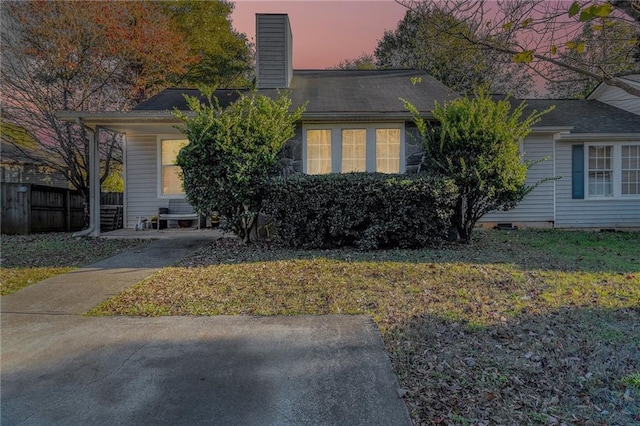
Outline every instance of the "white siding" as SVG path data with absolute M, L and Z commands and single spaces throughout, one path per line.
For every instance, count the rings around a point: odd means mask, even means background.
M 504 212 L 503 211 L 491 212 L 483 217 L 479 222 L 550 222 L 554 220 L 554 181 L 549 181 L 540 185 L 524 198 L 522 202 L 512 210 Z M 553 135 L 533 135 L 526 138 L 524 142 L 525 159 L 534 161 L 549 157 L 548 159 L 531 166 L 528 172 L 526 181 L 527 185 L 532 185 L 543 179 L 554 177 L 553 140 Z
M 158 191 L 157 138 L 154 134 L 149 136 L 131 136 L 127 137 L 126 159 L 127 169 L 126 173 L 125 192 L 127 210 L 124 227 L 133 228 L 139 215 L 148 218 L 158 214 L 158 207 L 167 207 L 169 200 L 158 198 Z
M 605 84 L 601 84 L 589 97 L 589 99 L 596 99 L 602 102 L 621 109 L 640 115 L 640 98 L 630 94 L 617 87 L 609 86 Z M 625 79 L 625 83 L 626 83 L 640 90 L 640 82 L 629 79 Z
M 564 176 L 556 182 L 556 227 L 561 228 L 640 228 L 640 199 L 609 199 L 605 200 L 583 199 L 572 199 L 571 158 L 571 145 L 579 142 L 556 142 L 556 160 L 557 174 Z

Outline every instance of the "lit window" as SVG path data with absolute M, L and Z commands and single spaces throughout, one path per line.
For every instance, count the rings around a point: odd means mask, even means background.
M 376 129 L 376 171 L 382 173 L 399 173 L 400 167 L 400 129 Z
M 589 184 L 589 196 L 613 196 L 612 175 L 612 160 L 611 156 L 612 150 L 612 146 L 589 146 L 589 170 L 588 174 Z
M 184 193 L 183 184 L 180 167 L 175 164 L 176 159 L 179 152 L 182 148 L 188 144 L 188 140 L 162 140 L 160 145 L 161 153 L 161 195 L 183 195 Z
M 622 162 L 621 191 L 622 195 L 636 195 L 640 194 L 640 145 L 622 145 Z
M 307 130 L 307 174 L 326 174 L 331 173 L 332 169 L 331 156 L 331 129 L 325 129 L 321 130 Z
M 402 123 L 332 123 L 330 124 L 309 124 L 304 126 L 303 154 L 305 163 L 303 169 L 308 174 L 346 173 L 355 172 L 404 173 L 405 166 L 402 160 L 404 155 L 404 128 Z
M 342 129 L 342 172 L 366 172 L 366 129 Z

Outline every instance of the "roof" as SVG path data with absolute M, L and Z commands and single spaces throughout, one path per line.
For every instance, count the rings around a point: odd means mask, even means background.
M 37 152 L 35 148 L 29 147 L 20 148 L 13 144 L 4 140 L 0 140 L 0 157 L 3 163 L 39 164 L 44 160 L 41 160 L 42 154 Z
M 628 75 L 619 76 L 618 79 L 627 81 L 625 83 L 635 87 L 640 88 L 640 74 L 626 74 Z M 603 82 L 601 82 L 587 95 L 586 99 L 595 99 L 599 97 L 597 96 L 607 89 L 615 86 L 610 86 Z
M 629 75 L 621 76 L 620 78 L 636 82 L 640 82 L 640 74 L 627 74 Z
M 411 117 L 399 98 L 407 99 L 421 112 L 428 114 L 432 111 L 435 100 L 441 103 L 458 97 L 457 94 L 432 77 L 422 71 L 404 70 L 371 70 L 361 71 L 339 70 L 295 70 L 289 91 L 293 109 L 307 102 L 303 118 L 309 119 L 318 118 L 386 118 Z M 168 89 L 135 107 L 134 111 L 145 111 L 188 110 L 184 95 L 199 96 L 199 91 L 191 89 Z M 223 107 L 237 99 L 239 95 L 238 90 L 216 90 L 215 95 Z M 275 98 L 278 92 L 274 89 L 261 89 L 257 92 Z
M 541 121 L 535 126 L 573 126 L 571 133 L 640 133 L 640 119 L 637 115 L 596 100 L 581 99 L 577 100 L 553 100 L 531 99 L 526 101 L 527 107 L 525 114 L 530 110 L 542 111 L 555 104 L 554 110 L 542 116 Z
M 459 96 L 433 78 L 421 71 L 399 70 L 378 70 L 356 71 L 334 70 L 299 70 L 294 72 L 289 94 L 294 108 L 308 102 L 303 118 L 307 121 L 382 120 L 412 120 L 399 98 L 407 99 L 428 118 L 436 100 L 441 104 Z M 527 111 L 535 110 L 542 111 L 555 104 L 555 109 L 542 117 L 536 128 L 570 130 L 571 134 L 640 134 L 640 120 L 637 115 L 594 99 L 582 100 L 561 100 L 527 99 Z M 196 96 L 202 99 L 200 92 L 194 89 L 167 89 L 128 112 L 108 112 L 96 113 L 65 111 L 57 114 L 60 119 L 71 120 L 81 118 L 88 126 L 102 126 L 125 133 L 154 133 L 161 126 L 166 131 L 179 132 L 174 128 L 179 121 L 171 112 L 176 108 L 184 111 L 189 110 L 184 95 Z M 225 107 L 237 99 L 244 90 L 216 90 L 215 94 L 221 106 Z M 259 93 L 276 98 L 278 91 L 274 89 L 260 89 Z M 514 108 L 521 100 L 510 98 Z M 503 95 L 495 99 L 504 99 Z

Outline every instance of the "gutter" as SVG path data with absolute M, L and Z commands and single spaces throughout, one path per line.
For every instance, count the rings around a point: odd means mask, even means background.
M 574 134 L 563 134 L 559 135 L 558 140 L 561 141 L 601 141 L 605 142 L 608 141 L 633 141 L 640 140 L 640 133 L 576 133 Z

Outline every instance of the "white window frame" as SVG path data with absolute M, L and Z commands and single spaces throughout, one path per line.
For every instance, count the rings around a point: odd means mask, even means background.
M 186 199 L 186 193 L 179 194 L 175 194 L 167 195 L 163 194 L 162 175 L 163 168 L 162 159 L 162 141 L 171 140 L 183 141 L 188 139 L 184 136 L 174 135 L 157 135 L 157 154 L 156 158 L 157 168 L 157 174 L 156 178 L 157 184 L 157 197 L 160 199 Z
M 584 177 L 585 199 L 598 200 L 633 199 L 640 199 L 640 194 L 622 194 L 622 146 L 640 145 L 640 141 L 611 142 L 604 141 L 598 142 L 585 143 L 584 156 Z M 612 177 L 613 186 L 612 191 L 612 195 L 608 196 L 596 195 L 591 195 L 589 185 L 589 147 L 605 147 L 607 146 L 611 147 Z
M 307 174 L 307 130 L 331 130 L 331 140 L 332 144 L 331 149 L 332 154 L 331 159 L 332 169 L 331 173 L 342 173 L 342 130 L 349 129 L 366 129 L 366 172 L 371 173 L 376 172 L 376 129 L 400 129 L 400 156 L 399 173 L 402 174 L 406 173 L 406 165 L 405 126 L 404 122 L 364 122 L 360 123 L 303 123 L 303 147 L 302 151 L 303 165 L 303 173 Z

